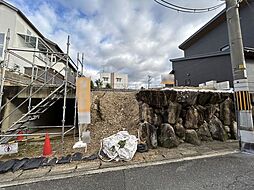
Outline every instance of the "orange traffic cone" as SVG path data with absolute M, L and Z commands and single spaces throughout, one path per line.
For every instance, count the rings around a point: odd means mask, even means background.
M 51 156 L 52 154 L 52 150 L 50 140 L 48 133 L 46 133 L 44 145 L 43 150 L 43 156 Z
M 22 141 L 24 137 L 23 136 L 23 132 L 21 131 L 18 132 L 17 141 Z

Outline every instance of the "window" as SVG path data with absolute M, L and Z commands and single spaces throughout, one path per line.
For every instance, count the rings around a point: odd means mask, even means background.
M 103 77 L 103 81 L 107 82 L 109 78 L 107 77 Z
M 3 57 L 4 51 L 4 44 L 5 34 L 4 33 L 0 33 L 0 57 Z
M 116 78 L 117 83 L 118 82 L 121 82 L 122 80 L 122 78 Z
M 36 48 L 36 37 L 34 37 L 29 35 L 19 34 L 18 32 L 18 34 L 21 38 L 24 43 L 25 44 L 21 44 L 25 47 L 30 48 Z

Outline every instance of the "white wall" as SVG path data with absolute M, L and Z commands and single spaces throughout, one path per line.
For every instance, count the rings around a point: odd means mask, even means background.
M 102 72 L 104 73 L 100 73 L 100 80 L 103 81 L 103 86 L 101 87 L 106 87 L 107 82 L 108 83 L 112 86 L 111 81 L 111 73 L 106 73 Z M 105 81 L 104 78 L 108 78 L 108 81 Z
M 0 33 L 5 33 L 5 38 L 6 38 L 8 27 L 11 31 L 11 39 L 9 43 L 11 45 L 9 46 L 13 46 L 14 39 L 15 33 L 16 17 L 16 12 L 10 9 L 3 5 L 0 5 Z
M 11 34 L 10 39 L 9 48 L 13 48 L 29 50 L 33 50 L 35 49 L 31 47 L 27 47 L 24 40 L 17 34 L 22 34 L 27 35 L 27 30 L 31 31 L 31 36 L 38 38 L 40 38 L 40 36 L 19 14 L 15 11 L 6 6 L 1 4 L 0 7 L 0 32 L 3 33 L 7 33 L 8 28 L 10 28 Z M 18 65 L 19 71 L 17 72 L 24 73 L 24 67 L 32 67 L 32 65 L 10 54 L 8 67 L 11 69 L 16 68 L 14 67 Z M 22 52 L 16 51 L 14 52 L 23 57 L 31 62 L 33 62 L 33 53 L 31 52 Z M 65 64 L 61 63 L 57 63 L 53 68 L 57 71 L 61 70 Z M 45 63 L 39 59 L 35 59 L 35 63 L 36 65 L 44 67 Z M 61 74 L 64 75 L 65 71 L 62 71 Z M 37 57 L 40 53 L 36 53 Z
M 126 74 L 114 73 L 114 88 L 117 89 L 124 89 L 128 88 L 128 75 Z M 120 79 L 121 81 L 120 83 L 117 79 Z
M 115 73 L 108 73 L 102 72 L 104 73 L 100 73 L 100 80 L 104 81 L 103 82 L 103 87 L 105 87 L 108 82 L 112 87 L 112 88 L 117 89 L 127 89 L 128 87 L 128 76 L 127 74 Z M 105 81 L 104 79 L 105 77 L 108 78 L 108 81 Z M 118 79 L 122 80 L 119 83 Z

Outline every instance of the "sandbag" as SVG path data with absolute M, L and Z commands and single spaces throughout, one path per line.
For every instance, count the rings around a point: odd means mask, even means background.
M 14 160 L 9 160 L 4 162 L 0 164 L 0 171 L 1 175 L 3 173 L 5 173 L 11 170 L 14 164 L 16 163 L 17 159 L 12 159 Z
M 57 160 L 57 158 L 56 157 L 52 158 L 52 159 L 48 161 L 49 162 L 44 165 L 45 166 L 54 166 L 56 164 Z
M 24 170 L 36 169 L 39 168 L 41 164 L 45 158 L 46 157 L 40 157 L 38 158 L 32 158 L 27 161 L 22 167 L 23 171 Z
M 72 155 L 72 156 L 71 160 L 74 161 L 81 161 L 83 156 L 83 154 L 79 152 L 75 153 Z
M 92 160 L 96 160 L 98 157 L 97 153 L 95 154 L 93 154 L 87 157 L 85 157 L 81 160 L 91 161 Z
M 46 157 L 42 162 L 40 166 L 42 166 L 42 167 L 47 165 L 49 161 L 49 158 Z
M 141 153 L 148 152 L 148 146 L 145 144 L 138 144 L 137 147 L 137 152 Z
M 19 161 L 18 159 L 12 167 L 12 172 L 15 172 L 22 168 L 22 166 L 30 159 L 28 158 L 24 158 L 20 160 Z
M 106 161 L 109 161 L 114 160 L 118 161 L 121 160 L 128 161 L 132 159 L 137 149 L 137 143 L 138 139 L 133 135 L 131 135 L 126 131 L 121 131 L 109 137 L 103 139 L 102 141 L 100 153 L 101 151 L 101 150 L 108 156 L 109 160 Z M 99 153 L 100 158 L 105 161 L 101 155 Z
M 72 162 L 71 161 L 71 155 L 70 154 L 66 156 L 64 156 L 57 161 L 57 164 L 64 164 Z

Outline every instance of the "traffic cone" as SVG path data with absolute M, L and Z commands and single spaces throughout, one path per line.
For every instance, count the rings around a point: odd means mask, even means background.
M 23 131 L 20 131 L 18 132 L 17 141 L 22 141 L 24 137 L 23 136 Z
M 50 140 L 48 133 L 46 133 L 44 144 L 43 151 L 43 156 L 51 156 L 52 154 L 52 150 Z

